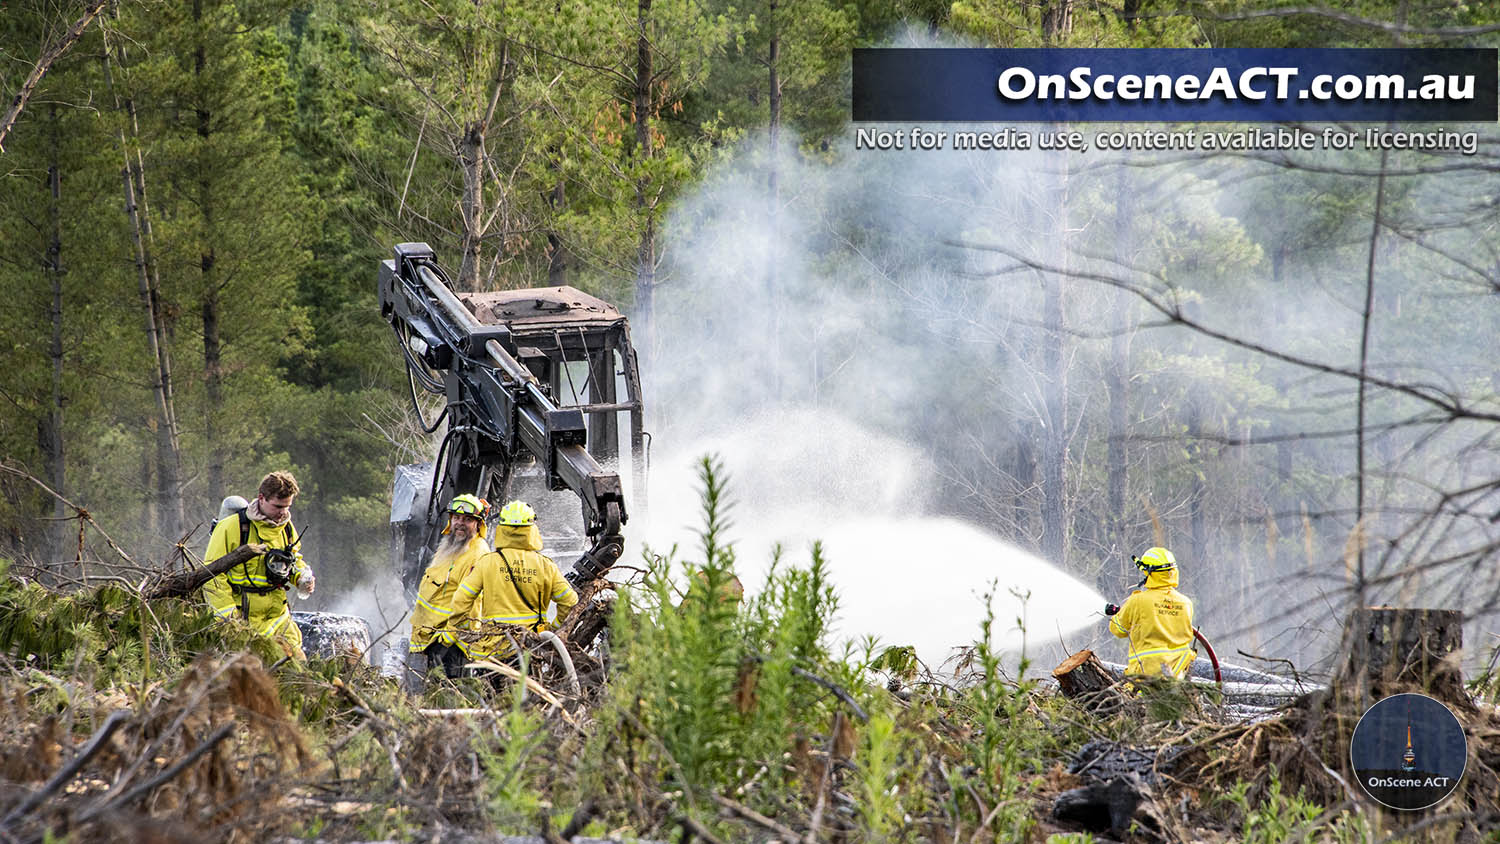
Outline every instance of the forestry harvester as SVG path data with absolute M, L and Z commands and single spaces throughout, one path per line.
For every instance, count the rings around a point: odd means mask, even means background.
M 475 493 L 495 505 L 521 497 L 536 507 L 549 554 L 576 584 L 596 577 L 613 565 L 624 549 L 621 529 L 628 518 L 620 470 L 628 464 L 633 495 L 644 495 L 645 441 L 639 372 L 626 318 L 606 302 L 568 286 L 474 293 L 457 292 L 426 243 L 402 243 L 379 268 L 380 311 L 394 329 L 405 360 L 414 410 L 427 433 L 447 424 L 434 464 L 399 467 L 392 507 L 395 552 L 406 590 L 412 595 L 439 539 L 446 503 L 458 493 Z M 429 421 L 424 417 L 417 389 L 442 397 L 443 410 Z M 570 515 L 581 504 L 581 520 Z

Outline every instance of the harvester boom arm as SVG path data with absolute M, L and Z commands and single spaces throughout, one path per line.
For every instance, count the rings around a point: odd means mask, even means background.
M 613 564 L 623 549 L 620 530 L 627 517 L 619 476 L 601 466 L 587 448 L 588 428 L 581 408 L 559 406 L 533 372 L 516 357 L 517 348 L 508 324 L 486 324 L 475 318 L 454 293 L 428 245 L 408 243 L 395 246 L 395 259 L 382 262 L 380 277 L 381 313 L 392 323 L 410 368 L 419 365 L 428 372 L 414 373 L 430 392 L 444 392 L 448 406 L 450 452 L 439 456 L 440 471 L 436 473 L 425 516 L 428 529 L 425 545 L 441 515 L 433 507 L 457 493 L 474 491 L 492 469 L 508 479 L 511 461 L 529 454 L 544 468 L 549 489 L 572 491 L 581 501 L 586 532 L 593 544 L 575 564 L 574 575 L 579 580 L 596 576 Z

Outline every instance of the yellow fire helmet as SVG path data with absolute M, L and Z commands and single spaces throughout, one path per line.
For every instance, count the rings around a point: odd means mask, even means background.
M 536 517 L 534 509 L 524 501 L 518 500 L 513 500 L 504 505 L 500 512 L 500 523 L 509 526 L 524 526 L 534 524 Z
M 1161 547 L 1152 547 L 1138 557 L 1131 558 L 1136 566 L 1144 573 L 1150 574 L 1154 572 L 1170 570 L 1176 567 L 1175 557 L 1168 549 Z
M 452 514 L 459 514 L 474 517 L 480 521 L 478 534 L 482 539 L 486 534 L 486 527 L 485 520 L 490 510 L 490 506 L 487 501 L 471 494 L 460 494 L 453 499 L 446 510 L 450 515 L 447 523 L 442 531 L 445 535 L 451 532 L 452 524 Z

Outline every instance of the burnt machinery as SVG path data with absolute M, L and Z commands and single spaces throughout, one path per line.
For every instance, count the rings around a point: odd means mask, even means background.
M 396 550 L 406 590 L 412 593 L 436 546 L 444 520 L 443 505 L 457 493 L 476 493 L 496 506 L 518 496 L 535 506 L 552 556 L 575 583 L 591 578 L 610 568 L 624 550 L 621 529 L 628 518 L 619 467 L 629 464 L 634 495 L 644 491 L 643 409 L 638 368 L 626 318 L 604 301 L 568 286 L 474 293 L 456 292 L 427 243 L 405 243 L 394 246 L 394 258 L 380 263 L 379 282 L 380 311 L 394 329 L 406 363 L 414 408 L 428 434 L 448 423 L 434 464 L 400 468 L 391 510 Z M 424 419 L 417 389 L 443 397 L 443 411 L 432 420 Z M 581 502 L 581 526 L 571 514 Z

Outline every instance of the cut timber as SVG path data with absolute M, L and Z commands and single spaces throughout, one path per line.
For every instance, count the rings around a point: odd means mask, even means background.
M 1089 709 L 1113 708 L 1125 699 L 1114 687 L 1118 679 L 1097 658 L 1091 650 L 1086 649 L 1072 655 L 1054 669 L 1052 673 L 1065 697 L 1078 701 Z
M 1349 690 L 1367 691 L 1373 700 L 1404 691 L 1421 691 L 1446 702 L 1468 708 L 1472 705 L 1464 689 L 1461 669 L 1463 612 L 1454 610 L 1379 607 L 1357 609 L 1346 622 L 1345 641 L 1350 644 L 1335 683 Z
M 579 602 L 559 625 L 559 635 L 571 645 L 580 650 L 588 650 L 600 634 L 608 625 L 613 612 L 613 601 L 594 599 L 600 593 L 600 581 L 596 580 L 581 590 Z
M 151 600 L 173 597 L 187 597 L 213 577 L 228 571 L 232 567 L 248 561 L 265 551 L 265 545 L 250 544 L 236 548 L 206 566 L 198 566 L 166 574 L 155 575 L 146 585 L 143 590 L 144 597 Z

